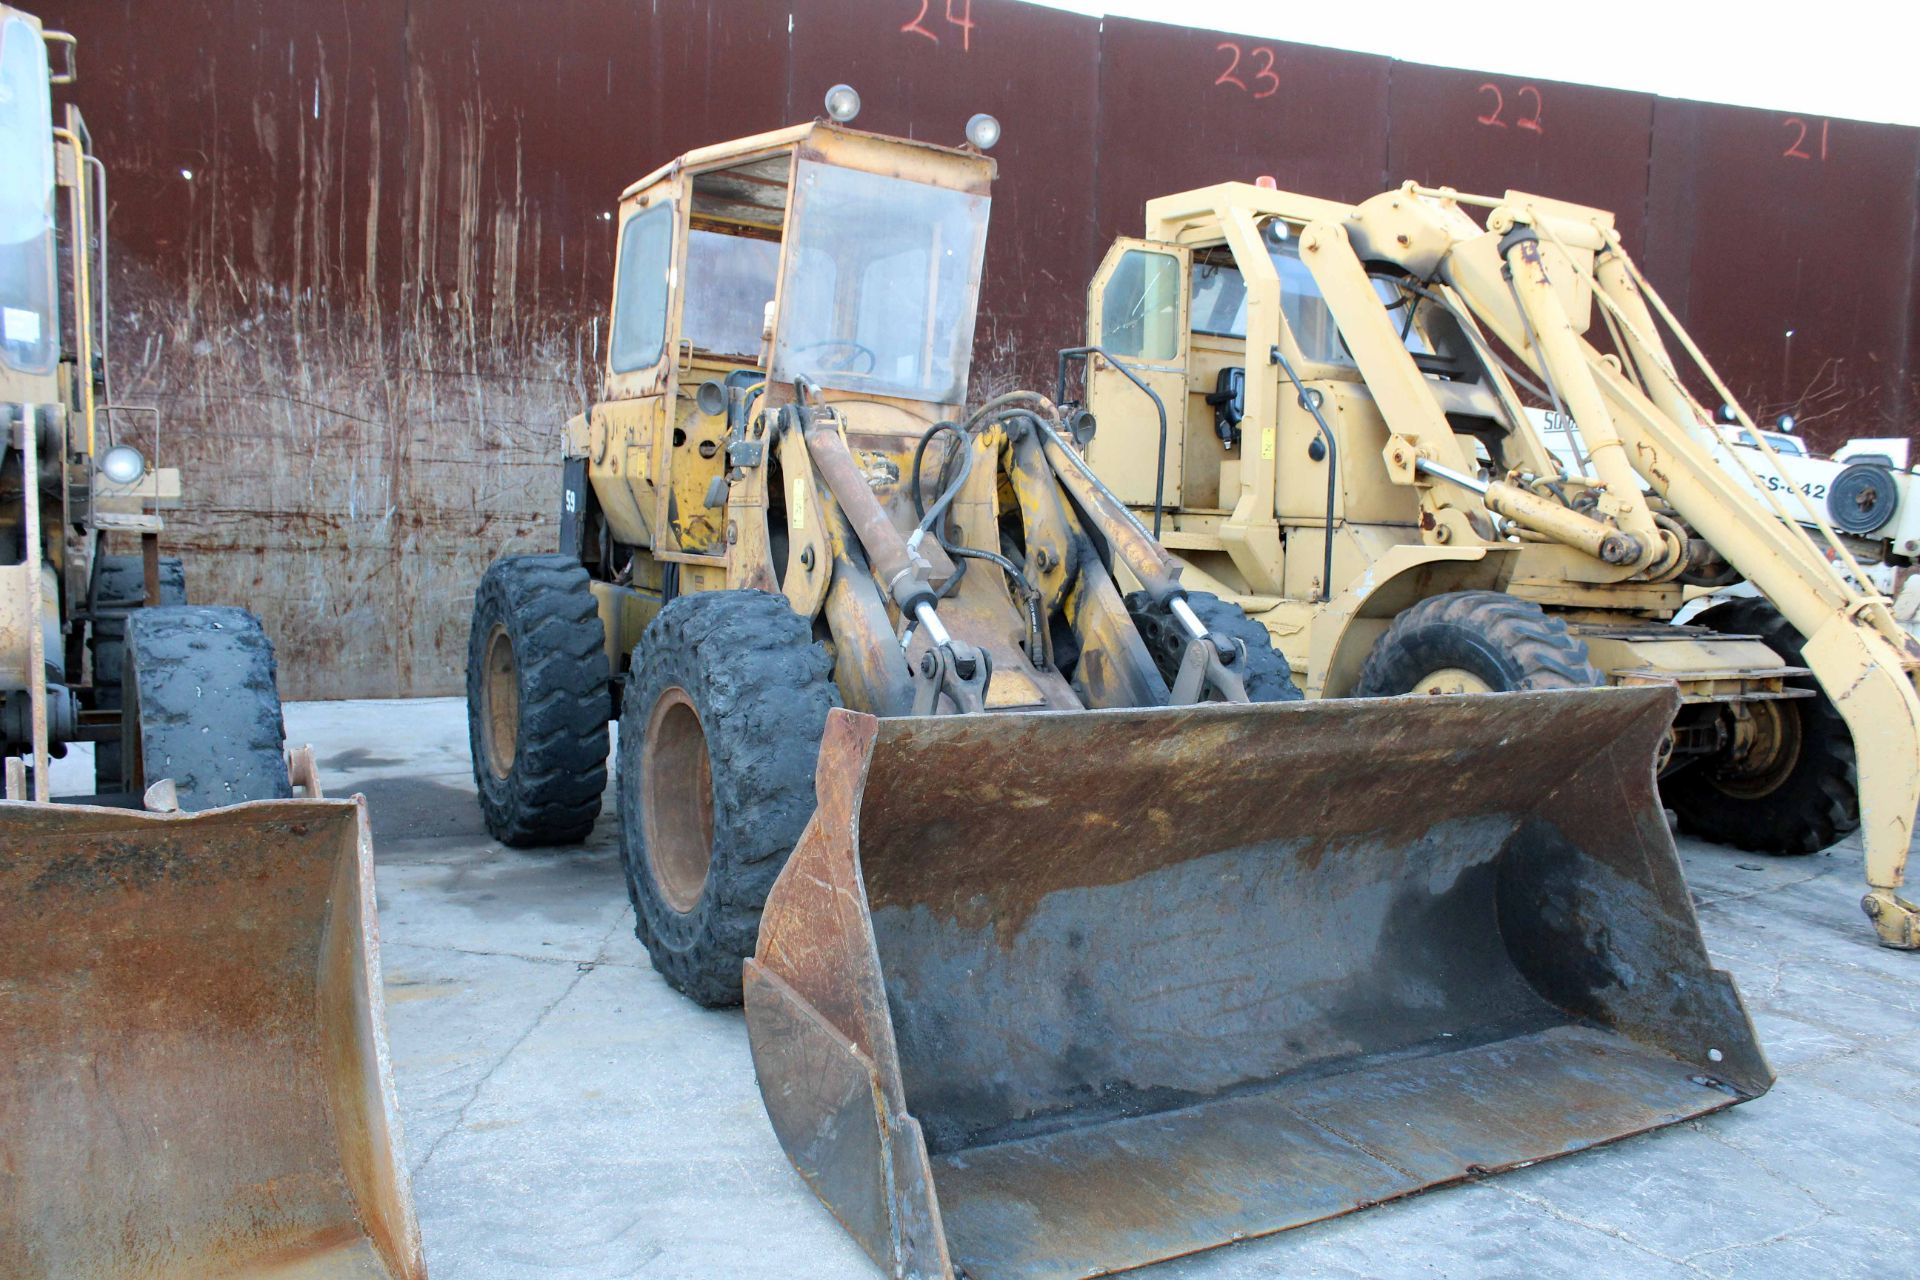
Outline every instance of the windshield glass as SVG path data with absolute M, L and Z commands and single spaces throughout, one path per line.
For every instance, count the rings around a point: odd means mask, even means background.
M 773 376 L 783 382 L 802 374 L 821 386 L 941 403 L 964 401 L 971 352 L 980 265 L 988 217 L 988 197 L 802 160 L 797 169 Z
M 1296 239 L 1290 236 L 1278 244 L 1268 241 L 1268 253 L 1280 277 L 1283 316 L 1305 360 L 1353 368 L 1353 362 L 1316 281 L 1300 258 Z M 1235 265 L 1197 261 L 1193 269 L 1190 301 L 1191 327 L 1195 332 L 1235 338 L 1246 337 L 1247 291 L 1242 273 Z M 1383 304 L 1404 306 L 1401 292 L 1391 279 L 1375 276 L 1371 283 Z M 1418 329 L 1404 329 L 1405 346 L 1415 354 L 1433 354 Z M 1395 311 L 1397 325 L 1404 312 Z
M 45 49 L 36 29 L 22 19 L 13 16 L 0 25 L 0 357 L 13 367 L 26 372 L 45 372 L 54 365 L 56 333 L 51 249 L 53 178 L 51 144 L 51 114 Z

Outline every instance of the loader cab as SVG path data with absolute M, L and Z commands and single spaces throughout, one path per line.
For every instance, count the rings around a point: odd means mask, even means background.
M 1393 547 L 1431 540 L 1420 494 L 1413 486 L 1379 483 L 1373 471 L 1392 437 L 1378 390 L 1423 381 L 1450 432 L 1442 445 L 1469 459 L 1478 451 L 1500 462 L 1516 462 L 1507 414 L 1472 343 L 1434 291 L 1399 267 L 1321 240 L 1366 234 L 1352 223 L 1354 207 L 1246 183 L 1229 183 L 1149 201 L 1144 237 L 1117 239 L 1089 289 L 1089 341 L 1109 354 L 1089 359 L 1085 391 L 1094 426 L 1087 454 L 1096 471 L 1143 516 L 1156 507 L 1199 588 L 1299 612 L 1300 626 L 1283 618 L 1280 633 L 1306 643 L 1306 612 L 1346 589 Z M 1169 407 L 1164 453 L 1159 446 L 1157 414 L 1133 379 L 1147 383 Z M 1482 542 L 1481 531 L 1463 526 L 1446 534 L 1462 541 Z M 1338 316 L 1365 326 L 1348 334 Z M 1288 655 L 1299 666 L 1310 659 L 1301 649 Z
M 761 525 L 785 529 L 779 458 L 747 433 L 763 411 L 794 399 L 796 381 L 810 384 L 822 400 L 860 405 L 848 428 L 903 436 L 950 415 L 966 398 L 994 162 L 979 152 L 883 137 L 824 120 L 688 153 L 625 190 L 611 218 L 617 247 L 603 398 L 570 429 L 563 537 L 603 582 L 625 578 L 651 599 L 733 585 L 778 589 L 784 548 L 759 546 Z M 771 483 L 743 458 L 767 457 Z
M 1323 395 L 1366 397 L 1366 378 L 1319 285 L 1302 256 L 1301 233 L 1321 211 L 1305 207 L 1250 215 L 1238 228 L 1217 222 L 1167 240 L 1118 239 L 1091 286 L 1089 340 L 1153 386 L 1172 408 L 1164 469 L 1136 430 L 1152 416 L 1148 402 L 1097 358 L 1088 374 L 1088 400 L 1098 402 L 1095 421 L 1121 428 L 1093 446 L 1104 474 L 1112 474 L 1129 502 L 1151 504 L 1157 483 L 1165 507 L 1225 514 L 1235 507 L 1245 434 L 1252 428 L 1255 449 L 1278 450 L 1279 436 L 1269 445 L 1249 420 L 1248 379 L 1279 377 L 1280 360 Z M 1428 378 L 1446 382 L 1470 380 L 1472 366 L 1448 317 L 1427 305 L 1391 271 L 1370 275 L 1372 290 L 1396 321 L 1399 339 Z M 1277 315 L 1266 316 L 1249 286 L 1250 277 L 1277 293 Z M 1282 416 L 1296 397 L 1278 394 Z

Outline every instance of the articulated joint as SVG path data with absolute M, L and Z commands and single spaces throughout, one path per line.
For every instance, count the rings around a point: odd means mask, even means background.
M 1504 260 L 1508 259 L 1513 249 L 1520 244 L 1531 242 L 1537 243 L 1540 238 L 1534 227 L 1527 223 L 1515 222 L 1503 235 L 1497 246 L 1498 255 Z

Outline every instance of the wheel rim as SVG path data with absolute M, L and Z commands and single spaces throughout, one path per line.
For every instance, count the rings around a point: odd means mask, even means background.
M 1460 667 L 1447 667 L 1434 670 L 1415 682 L 1409 693 L 1431 696 L 1447 696 L 1495 692 L 1494 687 L 1477 674 Z
M 508 778 L 516 755 L 519 718 L 518 678 L 511 639 L 504 624 L 495 624 L 489 635 L 484 659 L 483 700 L 483 717 L 489 769 L 499 779 Z
M 1748 704 L 1750 723 L 1737 733 L 1735 748 L 1739 753 L 1713 772 L 1715 787 L 1731 797 L 1750 800 L 1763 798 L 1778 789 L 1792 773 L 1801 755 L 1801 719 L 1798 709 L 1782 701 L 1771 700 Z
M 692 911 L 702 896 L 711 865 L 713 838 L 713 790 L 706 738 L 697 710 L 683 689 L 671 687 L 662 694 L 649 717 L 642 748 L 642 807 L 646 857 L 652 878 L 665 901 L 681 915 Z

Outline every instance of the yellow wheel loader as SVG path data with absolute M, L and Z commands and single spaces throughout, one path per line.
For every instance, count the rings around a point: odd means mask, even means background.
M 967 379 L 994 163 L 977 148 L 904 141 L 847 128 L 857 98 L 839 86 L 822 120 L 685 154 L 623 193 L 604 397 L 565 426 L 558 551 L 497 561 L 477 589 L 467 671 L 474 772 L 488 828 L 514 846 L 579 840 L 595 821 L 617 714 L 620 847 L 640 938 L 668 982 L 707 1005 L 740 1001 L 769 1118 L 796 1169 L 887 1275 L 937 1280 L 1086 1277 L 1294 1226 L 1469 1175 L 1563 1153 L 1755 1097 L 1771 1080 L 1731 981 L 1709 965 L 1654 790 L 1654 754 L 1677 703 L 1670 687 L 1470 698 L 1303 703 L 1265 632 L 1229 603 L 1181 586 L 1174 561 L 1088 467 L 1052 402 L 1026 391 L 968 406 Z
M 1889 543 L 1839 531 L 1802 493 L 1754 476 L 1756 448 L 1781 475 L 1780 459 L 1628 256 L 1608 212 L 1518 192 L 1487 198 L 1409 184 L 1352 206 L 1254 184 L 1228 183 L 1149 201 L 1145 236 L 1116 241 L 1089 290 L 1090 346 L 1061 354 L 1061 383 L 1084 360 L 1085 405 L 1074 418 L 1096 472 L 1154 527 L 1185 569 L 1184 581 L 1240 605 L 1272 632 L 1311 698 L 1667 684 L 1682 702 L 1661 755 L 1661 795 L 1686 827 L 1709 838 L 1782 855 L 1822 850 L 1864 823 L 1868 914 L 1885 946 L 1920 947 L 1914 906 L 1900 894 L 1920 784 L 1920 654 L 1855 558 L 1891 554 Z M 1670 622 L 1691 598 L 1744 577 L 1765 597 L 1717 604 L 1683 627 Z M 1572 462 L 1556 456 L 1537 426 L 1543 409 L 1571 423 Z
M 244 609 L 187 606 L 179 561 L 158 556 L 159 504 L 178 493 L 177 474 L 152 471 L 132 443 L 112 443 L 113 426 L 138 416 L 107 390 L 105 176 L 76 107 L 53 126 L 51 86 L 74 80 L 74 42 L 26 13 L 0 6 L 0 592 L 0 1276 L 58 1280 L 200 1280 L 209 1277 L 417 1280 L 425 1275 L 404 1166 L 385 1033 L 365 804 L 321 797 L 308 752 L 287 756 L 272 647 Z M 95 744 L 95 792 L 55 797 L 52 762 L 81 741 Z M 138 538 L 139 554 L 107 555 L 107 535 Z

